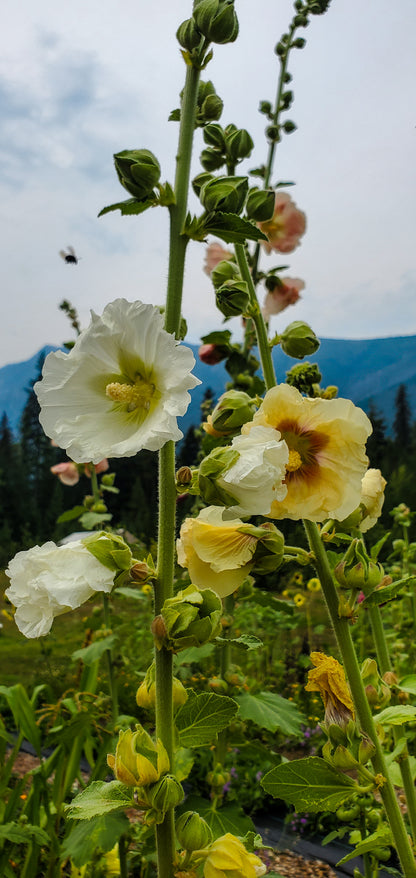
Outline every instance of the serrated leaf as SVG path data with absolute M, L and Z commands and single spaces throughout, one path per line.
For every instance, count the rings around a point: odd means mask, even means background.
M 86 823 L 82 822 L 72 827 L 68 836 L 62 841 L 62 858 L 70 858 L 78 868 L 93 860 L 94 852 L 98 849 L 105 853 L 111 850 L 116 844 L 120 838 L 129 828 L 129 820 L 122 814 L 109 814 L 93 818 Z
M 126 786 L 118 781 L 105 782 L 101 781 L 94 781 L 87 788 L 77 795 L 69 805 L 65 806 L 65 811 L 67 818 L 74 819 L 88 820 L 94 817 L 100 816 L 134 806 L 133 793 L 133 789 Z
M 410 576 L 395 582 L 390 585 L 375 590 L 363 601 L 363 605 L 368 606 L 380 605 L 388 602 L 398 597 L 404 597 L 406 593 L 400 594 L 400 592 L 408 586 L 413 586 L 416 582 L 416 576 Z
M 198 663 L 208 657 L 211 656 L 215 649 L 214 643 L 208 643 L 198 647 L 189 647 L 181 651 L 180 655 L 174 656 L 174 667 L 176 667 L 188 664 Z
M 123 216 L 140 214 L 149 208 L 158 204 L 158 200 L 155 194 L 151 197 L 141 200 L 134 198 L 127 199 L 126 201 L 119 202 L 105 207 L 99 212 L 98 217 L 100 217 L 112 211 L 119 210 Z
M 402 690 L 411 694 L 416 694 L 416 673 L 411 675 L 407 675 L 404 677 L 397 683 L 395 688 Z
M 273 732 L 279 730 L 288 735 L 299 737 L 301 733 L 301 728 L 304 718 L 295 704 L 275 693 L 265 691 L 256 694 L 246 693 L 234 697 L 240 708 L 239 718 L 246 720 L 251 720 L 259 726 Z
M 18 824 L 12 822 L 0 825 L 0 841 L 9 841 L 15 844 L 27 844 L 33 840 L 35 840 L 39 845 L 48 845 L 50 840 L 46 832 L 38 826 L 26 823 L 27 824 Z
M 406 722 L 413 721 L 416 717 L 416 706 L 406 705 L 394 705 L 386 708 L 373 717 L 375 723 L 382 725 L 401 725 Z
M 275 767 L 261 779 L 261 784 L 266 792 L 270 793 L 273 797 L 281 799 L 294 805 L 296 811 L 303 812 L 335 811 L 343 802 L 351 796 L 356 787 L 354 780 L 348 776 L 339 772 L 320 757 L 310 757 L 303 759 L 290 761 Z
M 243 634 L 236 638 L 227 638 L 217 637 L 214 642 L 221 647 L 227 644 L 231 644 L 234 646 L 241 647 L 249 651 L 255 649 L 257 649 L 263 645 L 263 643 L 260 639 L 253 635 L 247 634 Z
M 347 862 L 365 853 L 370 852 L 375 847 L 379 845 L 384 846 L 388 846 L 392 844 L 392 835 L 390 829 L 386 826 L 384 826 L 367 836 L 363 841 L 358 843 L 353 850 L 343 857 L 336 865 L 338 866 Z
M 85 506 L 79 505 L 69 510 L 66 511 L 59 516 L 56 523 L 61 523 L 73 520 L 79 518 L 85 511 Z
M 254 223 L 235 214 L 216 212 L 206 216 L 203 222 L 204 236 L 210 234 L 216 235 L 227 243 L 243 243 L 247 240 L 255 240 L 253 241 L 267 240 L 267 238 Z
M 209 744 L 216 740 L 217 733 L 227 727 L 239 709 L 236 701 L 226 696 L 221 696 L 214 693 L 206 693 L 198 694 L 192 693 L 185 704 L 181 707 L 176 716 L 176 726 L 178 731 L 180 746 L 185 747 L 196 747 Z
M 168 118 L 168 121 L 180 121 L 180 110 L 181 109 L 177 108 L 173 110 L 172 110 Z
M 87 530 L 92 530 L 99 524 L 105 521 L 108 521 L 112 519 L 112 514 L 108 513 L 103 513 L 87 512 L 81 516 L 79 520 L 83 527 Z
M 183 807 L 178 811 L 185 810 L 192 810 L 197 812 L 209 825 L 213 834 L 214 840 L 219 837 L 228 833 L 238 836 L 244 836 L 247 832 L 255 830 L 252 820 L 242 812 L 238 805 L 232 804 L 214 809 L 211 802 L 196 795 L 190 795 L 186 800 Z
M 232 334 L 230 330 L 219 330 L 210 332 L 208 335 L 201 337 L 201 341 L 205 344 L 215 344 L 227 346 L 230 344 Z
M 174 759 L 174 768 L 173 772 L 177 780 L 181 782 L 187 778 L 193 766 L 195 760 L 195 756 L 190 748 L 180 748 L 175 752 Z
M 111 650 L 115 645 L 117 643 L 118 639 L 116 634 L 112 634 L 99 640 L 95 641 L 87 647 L 81 648 L 72 653 L 72 661 L 82 660 L 85 665 L 90 666 L 96 661 L 100 659 L 107 650 Z

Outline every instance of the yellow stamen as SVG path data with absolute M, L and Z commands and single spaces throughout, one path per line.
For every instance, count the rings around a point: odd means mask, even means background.
M 132 411 L 138 408 L 144 408 L 147 412 L 150 408 L 151 401 L 156 386 L 138 377 L 134 385 L 116 382 L 109 383 L 106 387 L 106 395 L 115 402 L 126 403 L 127 411 Z
M 287 465 L 286 463 L 286 468 L 287 472 L 293 472 L 298 470 L 302 465 L 302 460 L 301 456 L 297 450 L 290 448 L 289 451 L 289 459 Z

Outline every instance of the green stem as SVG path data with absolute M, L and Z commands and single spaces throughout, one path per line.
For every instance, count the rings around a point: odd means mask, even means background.
M 264 380 L 267 390 L 276 385 L 276 379 L 270 346 L 269 346 L 266 327 L 260 310 L 252 277 L 248 264 L 245 250 L 243 245 L 235 243 L 235 253 L 241 275 L 248 288 L 250 299 L 250 314 L 255 326 Z
M 113 729 L 117 722 L 119 713 L 118 702 L 118 694 L 117 679 L 114 666 L 112 650 L 108 648 L 105 653 L 107 666 L 109 686 L 112 708 L 112 721 Z M 104 623 L 107 631 L 111 631 L 111 615 L 110 611 L 109 598 L 108 594 L 103 593 L 103 603 Z
M 384 755 L 376 731 L 373 719 L 366 695 L 347 619 L 338 615 L 339 598 L 333 580 L 328 560 L 315 522 L 303 521 L 311 549 L 314 553 L 316 570 L 321 584 L 349 683 L 359 723 L 362 730 L 374 744 L 375 750 L 372 760 L 374 771 L 382 783 L 380 792 L 383 802 L 405 878 L 416 878 L 416 865 L 403 820 L 389 775 Z
M 169 268 L 165 316 L 165 330 L 178 336 L 181 317 L 181 308 L 187 239 L 183 232 L 186 215 L 193 139 L 199 79 L 199 70 L 193 67 L 187 67 L 186 78 L 181 107 L 181 118 L 174 190 L 176 203 L 170 207 L 170 235 Z M 155 584 L 155 614 L 159 615 L 164 602 L 173 595 L 174 567 L 176 491 L 175 484 L 175 445 L 171 440 L 159 451 L 159 511 L 157 576 Z M 174 736 L 172 687 L 173 681 L 173 657 L 171 652 L 163 648 L 155 650 L 156 700 L 156 737 L 162 740 L 168 754 L 171 766 L 173 762 Z M 175 853 L 174 812 L 171 808 L 166 814 L 163 822 L 156 827 L 158 878 L 173 878 L 173 864 Z

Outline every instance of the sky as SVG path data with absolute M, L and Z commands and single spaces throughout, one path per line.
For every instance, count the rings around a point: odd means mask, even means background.
M 100 314 L 106 303 L 120 297 L 163 305 L 165 296 L 168 254 L 168 210 L 157 207 L 138 217 L 121 217 L 118 212 L 97 219 L 100 208 L 129 196 L 119 185 L 113 166 L 112 154 L 122 149 L 147 148 L 156 153 L 162 167 L 162 180 L 174 180 L 178 125 L 167 120 L 183 86 L 185 67 L 174 35 L 179 24 L 191 14 L 191 0 L 104 0 L 73 0 L 69 5 L 50 0 L 23 0 L 8 7 L 7 24 L 0 32 L 0 221 L 1 225 L 0 292 L 0 366 L 27 359 L 45 344 L 62 344 L 73 333 L 58 304 L 66 297 L 77 307 L 83 327 L 88 324 L 90 309 Z M 289 67 L 295 99 L 288 116 L 299 126 L 278 145 L 273 180 L 293 181 L 290 194 L 307 216 L 308 228 L 300 246 L 286 257 L 263 255 L 261 267 L 287 263 L 287 275 L 305 280 L 301 302 L 273 319 L 272 330 L 278 332 L 291 320 L 306 320 L 322 338 L 370 338 L 416 334 L 416 231 L 415 166 L 416 115 L 414 105 L 416 54 L 414 50 L 415 0 L 333 0 L 325 16 L 313 16 L 307 29 L 298 32 L 308 40 L 304 49 L 292 52 Z M 279 66 L 273 49 L 292 17 L 293 4 L 287 0 L 235 0 L 241 33 L 234 44 L 214 47 L 214 58 L 202 77 L 212 80 L 225 105 L 221 123 L 248 128 L 256 145 L 250 158 L 238 168 L 243 174 L 266 159 L 265 117 L 258 113 L 259 100 L 274 100 Z M 203 273 L 204 245 L 192 242 L 188 249 L 183 305 L 190 342 L 221 326 L 209 278 Z M 58 253 L 72 244 L 79 258 L 78 266 L 64 264 Z M 204 143 L 198 129 L 193 156 L 193 175 L 200 171 L 198 157 Z M 238 319 L 228 323 L 238 341 L 241 332 Z M 190 208 L 199 209 L 194 196 Z

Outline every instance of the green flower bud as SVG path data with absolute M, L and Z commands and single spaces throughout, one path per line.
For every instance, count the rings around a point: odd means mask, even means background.
M 209 172 L 217 170 L 223 166 L 225 162 L 225 157 L 216 149 L 210 147 L 202 150 L 200 157 L 201 164 L 205 170 Z
M 218 263 L 211 272 L 211 279 L 216 290 L 217 289 L 230 280 L 241 280 L 238 267 L 234 261 L 229 259 L 225 259 Z
M 278 143 L 280 140 L 280 129 L 278 125 L 272 125 L 267 127 L 265 132 L 267 137 L 270 142 Z
M 155 186 L 159 182 L 161 171 L 160 166 L 155 156 L 149 150 L 143 149 L 138 150 L 124 150 L 114 155 L 115 168 L 121 184 L 131 195 L 140 200 L 144 199 L 151 194 Z
M 259 107 L 259 112 L 266 115 L 270 115 L 272 113 L 273 107 L 272 109 L 272 104 L 268 101 L 261 101 Z
M 246 313 L 250 299 L 247 284 L 243 281 L 228 281 L 219 288 L 216 292 L 216 304 L 218 308 L 225 317 L 232 317 L 241 315 Z
M 248 131 L 244 129 L 236 129 L 227 136 L 226 141 L 227 152 L 232 162 L 238 162 L 245 158 L 250 156 L 254 145 L 253 141 Z
M 295 47 L 301 49 L 306 45 L 306 40 L 303 38 L 299 37 L 292 41 L 292 47 Z
M 221 117 L 223 109 L 223 101 L 217 94 L 211 94 L 206 97 L 197 115 L 197 122 L 199 126 L 204 125 L 208 122 L 212 121 L 216 121 Z
M 387 706 L 391 698 L 391 692 L 389 687 L 380 676 L 378 671 L 377 662 L 373 659 L 366 659 L 362 665 L 360 673 L 364 684 L 367 697 L 370 704 L 380 710 Z
M 202 186 L 214 178 L 211 173 L 204 173 L 204 172 L 197 175 L 192 181 L 192 187 L 196 195 L 199 196 Z
M 164 624 L 164 642 L 166 647 L 175 651 L 191 646 L 199 646 L 215 638 L 218 634 L 221 627 L 220 623 L 222 612 L 222 606 L 220 598 L 210 589 L 199 590 L 195 585 L 190 585 L 172 598 L 165 601 L 162 610 L 162 617 Z
M 252 420 L 257 407 L 255 400 L 243 391 L 231 390 L 222 395 L 213 410 L 211 416 L 211 422 L 214 429 L 220 433 L 231 434 L 239 432 L 243 424 Z
M 194 20 L 191 18 L 184 21 L 179 27 L 176 33 L 176 36 L 179 43 L 183 48 L 190 52 L 200 44 L 201 40 L 201 34 L 196 28 Z
M 193 15 L 197 28 L 203 35 L 207 39 L 211 42 L 222 44 L 235 41 L 238 35 L 238 20 L 234 8 L 234 4 L 233 0 L 199 0 L 194 10 Z
M 205 820 L 195 811 L 186 811 L 178 819 L 175 824 L 176 835 L 180 845 L 185 850 L 190 851 L 201 850 L 205 848 L 212 842 L 213 836 L 211 828 Z
M 278 529 L 272 522 L 266 522 L 256 529 L 256 535 L 261 532 L 261 536 L 259 536 L 256 549 L 253 558 L 254 562 L 253 575 L 265 575 L 278 569 L 281 565 L 283 561 L 285 543 L 283 534 Z M 245 530 L 243 526 L 242 533 Z
M 216 150 L 225 151 L 225 147 L 226 141 L 225 142 L 224 132 L 221 126 L 217 124 L 213 123 L 209 123 L 204 127 L 203 132 L 203 137 L 205 142 L 210 146 L 215 148 Z
M 297 127 L 295 123 L 291 120 L 287 120 L 283 122 L 283 126 L 282 126 L 285 133 L 291 133 L 295 131 Z
M 207 212 L 216 211 L 239 214 L 243 208 L 246 198 L 248 190 L 248 181 L 246 177 L 218 177 L 211 180 L 203 186 L 200 192 L 200 200 Z
M 320 372 L 317 364 L 312 364 L 307 361 L 304 363 L 293 366 L 286 374 L 286 383 L 296 388 L 299 392 L 311 395 L 311 389 L 314 384 L 318 384 L 322 380 L 322 376 Z
M 228 447 L 219 447 L 210 452 L 201 463 L 199 469 L 199 489 L 204 500 L 209 505 L 233 505 L 237 500 L 217 484 L 217 479 L 225 473 L 239 458 L 238 452 Z
M 104 531 L 99 531 L 82 539 L 83 544 L 97 559 L 102 564 L 111 570 L 121 572 L 129 570 L 133 564 L 133 560 L 131 550 L 121 537 L 115 534 Z
M 298 359 L 302 359 L 306 356 L 312 354 L 317 351 L 320 345 L 319 340 L 309 325 L 301 321 L 294 321 L 288 326 L 280 337 L 280 342 L 282 350 L 288 355 Z
M 147 797 L 151 806 L 158 814 L 156 821 L 157 823 L 161 822 L 160 818 L 171 808 L 174 808 L 182 802 L 184 798 L 184 791 L 179 781 L 173 775 L 165 774 L 161 779 L 147 790 Z
M 356 539 L 351 542 L 349 547 L 343 558 L 334 569 L 334 576 L 341 587 L 351 589 L 364 591 L 366 595 L 381 582 L 384 575 L 384 571 L 381 565 L 372 561 L 369 557 L 361 540 Z
M 247 216 L 257 222 L 266 221 L 270 219 L 274 213 L 275 201 L 275 190 L 267 190 L 251 189 L 248 196 L 246 204 L 246 210 Z

